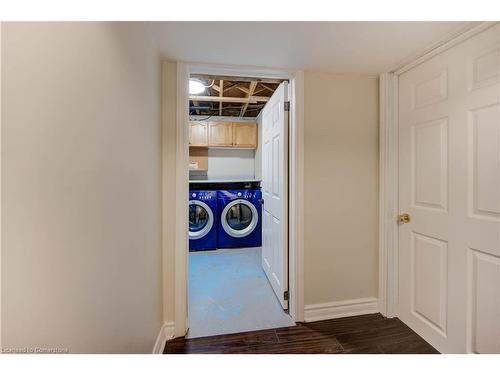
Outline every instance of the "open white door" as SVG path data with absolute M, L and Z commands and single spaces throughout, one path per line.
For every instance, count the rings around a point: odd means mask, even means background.
M 262 116 L 262 193 L 264 201 L 262 212 L 262 266 L 283 309 L 288 309 L 288 124 L 289 120 L 288 95 L 288 82 L 282 82 L 263 109 Z

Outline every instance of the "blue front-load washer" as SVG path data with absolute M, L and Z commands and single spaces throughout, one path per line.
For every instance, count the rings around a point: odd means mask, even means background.
M 189 193 L 189 251 L 206 250 L 215 250 L 217 247 L 217 191 L 209 191 L 191 190 Z
M 217 243 L 219 248 L 254 247 L 261 246 L 262 242 L 262 214 L 261 210 L 262 198 L 261 191 L 256 189 L 248 190 L 218 190 L 218 229 L 218 238 Z

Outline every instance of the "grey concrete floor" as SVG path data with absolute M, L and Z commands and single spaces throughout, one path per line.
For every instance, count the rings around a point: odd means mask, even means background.
M 261 248 L 253 248 L 227 249 L 213 251 L 191 252 L 189 256 L 189 329 L 187 337 L 191 338 L 290 326 L 295 325 L 292 319 L 282 308 L 273 291 L 261 266 Z

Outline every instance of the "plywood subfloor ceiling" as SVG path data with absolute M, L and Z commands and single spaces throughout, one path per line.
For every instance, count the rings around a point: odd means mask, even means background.
M 205 85 L 205 92 L 197 95 L 190 95 L 189 100 L 189 104 L 190 116 L 205 116 L 209 117 L 216 116 L 238 117 L 245 118 L 256 118 L 276 89 L 282 81 L 278 79 L 252 78 L 223 76 L 198 75 L 192 75 L 190 79 L 195 79 L 201 82 Z

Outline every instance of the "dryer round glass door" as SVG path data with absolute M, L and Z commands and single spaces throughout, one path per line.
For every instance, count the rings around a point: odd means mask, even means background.
M 231 202 L 223 209 L 221 216 L 221 221 L 224 231 L 229 235 L 236 238 L 244 237 L 250 234 L 256 227 L 258 223 L 258 213 L 256 207 L 249 201 L 242 199 L 238 199 Z
M 191 200 L 189 203 L 189 239 L 199 239 L 205 236 L 212 229 L 214 222 L 214 216 L 212 211 L 208 205 L 204 202 L 195 200 Z

